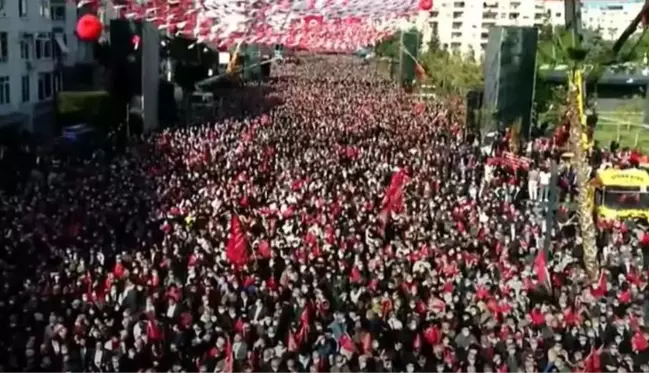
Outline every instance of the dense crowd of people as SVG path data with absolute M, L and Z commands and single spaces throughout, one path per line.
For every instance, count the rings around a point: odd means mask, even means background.
M 0 194 L 0 371 L 265 372 L 532 372 L 649 371 L 649 338 L 644 326 L 647 274 L 643 269 L 637 231 L 615 227 L 601 237 L 603 273 L 595 285 L 584 274 L 579 238 L 569 212 L 559 211 L 557 227 L 548 227 L 542 212 L 549 181 L 544 161 L 551 153 L 530 146 L 531 170 L 514 172 L 492 164 L 447 104 L 420 104 L 353 57 L 325 57 L 295 66 L 280 66 L 273 82 L 253 89 L 264 91 L 265 101 L 232 92 L 214 123 L 151 134 L 118 153 L 97 152 L 91 157 L 73 162 L 50 155 L 40 157 L 30 177 L 13 193 Z M 567 166 L 561 179 L 568 191 L 575 181 Z M 552 239 L 546 262 L 540 260 L 546 234 Z

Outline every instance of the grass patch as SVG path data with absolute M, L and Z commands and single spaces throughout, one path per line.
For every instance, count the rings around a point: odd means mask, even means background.
M 637 148 L 646 154 L 649 154 L 649 126 L 643 124 L 644 116 L 642 112 L 615 112 L 613 113 L 605 112 L 599 114 L 598 121 L 594 136 L 596 141 L 602 146 L 608 147 L 612 141 L 619 141 L 622 147 Z
M 115 111 L 110 95 L 104 91 L 79 91 L 65 92 L 58 93 L 58 109 L 57 120 L 60 127 L 82 123 L 86 124 L 102 132 L 106 132 L 115 125 L 119 117 Z

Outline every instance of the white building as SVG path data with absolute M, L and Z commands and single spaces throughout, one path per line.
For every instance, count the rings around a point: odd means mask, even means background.
M 563 25 L 565 21 L 565 15 L 564 0 L 436 0 L 430 15 L 432 27 L 442 45 L 452 50 L 456 50 L 464 54 L 474 53 L 476 57 L 480 57 L 484 52 L 487 44 L 489 29 L 493 26 L 538 26 L 548 23 L 555 25 Z M 601 30 L 603 38 L 614 39 L 620 35 L 629 23 L 638 13 L 642 7 L 644 0 L 619 0 L 615 1 L 599 0 L 582 0 L 582 27 Z
M 581 6 L 582 12 L 581 16 L 582 22 L 582 27 L 599 31 L 604 39 L 615 40 L 620 36 L 625 29 L 641 10 L 645 0 L 621 0 L 613 1 L 591 0 L 583 0 Z M 565 9 L 563 0 L 546 0 L 544 6 L 547 18 L 550 23 L 554 25 L 563 25 Z
M 431 13 L 431 20 L 440 43 L 445 47 L 467 54 L 473 53 L 477 58 L 482 55 L 487 45 L 489 29 L 494 26 L 531 26 L 542 23 L 543 11 L 543 0 L 486 0 L 482 1 L 468 0 L 439 0 L 434 2 L 434 7 Z
M 74 30 L 77 18 L 76 6 L 64 0 L 0 0 L 0 126 L 17 125 L 30 131 L 45 132 L 52 121 L 52 98 L 55 91 L 61 88 L 61 66 L 69 66 L 92 57 L 87 48 L 77 48 Z

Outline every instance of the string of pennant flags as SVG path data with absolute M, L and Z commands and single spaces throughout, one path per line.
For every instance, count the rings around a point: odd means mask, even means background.
M 349 51 L 365 47 L 394 33 L 402 21 L 411 19 L 419 10 L 428 10 L 433 4 L 428 0 L 239 0 L 124 0 L 120 1 L 114 0 L 111 5 L 118 18 L 144 20 L 154 23 L 159 29 L 171 35 L 191 37 L 199 43 L 207 43 L 223 49 L 242 43 L 251 43 L 271 45 L 280 44 L 290 48 L 324 51 Z M 104 5 L 103 0 L 75 0 L 78 7 L 98 7 Z

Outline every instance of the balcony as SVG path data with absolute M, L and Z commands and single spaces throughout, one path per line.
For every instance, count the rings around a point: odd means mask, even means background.
M 483 14 L 483 20 L 495 20 L 497 17 L 497 13 L 492 11 L 488 11 L 484 13 Z
M 486 9 L 497 9 L 498 7 L 498 1 L 494 0 L 490 0 L 492 1 L 485 1 L 483 4 L 483 8 Z

